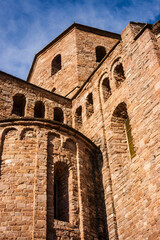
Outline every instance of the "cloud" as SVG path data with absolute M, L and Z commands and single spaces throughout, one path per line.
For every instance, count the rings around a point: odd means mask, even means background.
M 147 22 L 152 23 L 156 21 L 160 10 L 159 0 L 149 1 L 151 0 L 125 0 L 127 1 L 119 0 L 100 0 L 102 1 L 94 0 L 72 0 L 68 1 L 60 0 L 22 0 L 7 0 L 1 1 L 0 16 L 0 56 L 1 54 L 0 63 L 0 69 L 21 78 L 26 79 L 35 53 L 39 51 L 47 44 L 68 27 L 75 21 L 79 23 L 119 33 L 125 28 L 129 21 Z

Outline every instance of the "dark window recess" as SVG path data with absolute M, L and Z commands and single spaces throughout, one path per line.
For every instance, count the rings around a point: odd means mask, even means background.
M 121 63 L 119 63 L 114 69 L 114 77 L 116 81 L 116 87 L 119 87 L 121 84 L 125 79 L 125 77 L 123 67 Z
M 75 127 L 78 128 L 82 126 L 82 107 L 80 106 L 76 109 L 75 116 Z
M 35 103 L 34 112 L 34 117 L 39 118 L 44 118 L 45 111 L 45 107 L 43 102 L 42 101 L 38 101 Z
M 56 88 L 54 87 L 51 92 L 55 92 Z
M 13 96 L 13 105 L 12 114 L 14 114 L 18 116 L 24 116 L 25 107 L 26 101 L 25 96 L 22 94 L 15 94 L 17 95 Z
M 106 51 L 105 47 L 101 46 L 97 46 L 96 49 L 96 62 L 100 62 L 104 57 L 106 55 Z
M 63 221 L 69 222 L 69 192 L 68 185 L 69 173 L 68 168 L 66 164 L 61 162 L 59 162 L 55 164 L 54 169 L 54 218 L 58 220 Z
M 51 69 L 51 75 L 53 75 L 57 73 L 61 68 L 61 55 L 60 54 L 58 55 L 52 60 Z
M 111 90 L 110 85 L 109 78 L 105 78 L 102 83 L 102 87 L 103 99 L 104 101 L 108 101 L 106 100 L 110 97 L 111 93 Z
M 90 93 L 87 98 L 86 105 L 86 113 L 88 119 L 94 112 L 93 102 L 93 98 L 92 93 Z
M 55 107 L 54 110 L 54 120 L 59 122 L 63 123 L 64 119 L 64 117 L 63 112 L 61 108 Z
M 114 117 L 117 117 L 125 120 L 126 119 L 128 118 L 127 108 L 126 107 L 126 103 L 123 102 L 119 104 L 114 111 L 113 114 Z

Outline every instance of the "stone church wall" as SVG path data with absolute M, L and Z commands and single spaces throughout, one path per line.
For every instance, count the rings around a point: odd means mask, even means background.
M 158 230 L 159 226 L 158 213 L 158 171 L 156 163 L 159 161 L 159 128 L 160 124 L 158 111 L 159 105 L 159 50 L 155 36 L 148 28 L 135 40 L 134 26 L 131 23 L 122 33 L 122 41 L 110 54 L 81 91 L 73 100 L 73 127 L 76 121 L 76 108 L 82 106 L 82 123 L 78 130 L 87 136 L 100 147 L 104 157 L 102 171 L 106 205 L 109 233 L 110 239 L 145 239 L 158 239 Z M 114 112 L 119 104 L 125 103 L 127 107 L 127 112 L 130 121 L 134 146 L 136 154 L 132 160 L 129 152 L 125 126 L 123 122 L 121 123 L 114 119 Z M 120 63 L 122 63 L 124 72 L 125 79 L 118 85 L 116 85 L 116 77 L 114 69 Z M 87 97 L 91 92 L 93 96 L 93 104 L 94 110 L 91 116 L 87 118 Z M 110 87 L 107 100 L 104 96 L 103 82 L 106 78 L 109 79 Z
M 61 45 L 57 43 L 57 48 L 49 50 L 54 54 L 58 51 L 64 50 L 66 69 L 66 75 L 71 74 L 73 78 L 79 76 L 79 79 L 72 83 L 63 80 L 61 73 L 57 73 L 57 89 L 61 85 L 60 94 L 64 95 L 76 86 L 78 81 L 87 81 L 74 95 L 68 95 L 71 99 L 56 94 L 2 72 L 0 72 L 0 199 L 0 235 L 2 239 L 21 239 L 94 240 L 102 239 L 123 240 L 141 239 L 154 240 L 159 240 L 159 186 L 160 120 L 159 116 L 160 88 L 159 78 L 160 70 L 159 22 L 153 26 L 146 24 L 131 23 L 122 31 L 120 42 L 106 40 L 107 54 L 100 63 L 92 64 L 95 60 L 95 55 L 91 53 L 95 46 L 104 41 L 101 37 L 94 39 L 94 34 L 74 29 L 62 40 Z M 51 58 L 49 51 L 38 57 L 33 74 L 36 84 L 50 90 L 53 83 L 48 68 Z M 66 64 L 72 60 L 71 66 L 78 64 L 72 75 Z M 91 60 L 87 62 L 88 70 L 83 64 L 85 57 Z M 74 41 L 76 40 L 78 44 L 76 49 Z M 93 45 L 88 40 L 96 41 Z M 87 78 L 92 68 L 92 74 Z M 47 76 L 48 82 L 43 78 Z M 68 46 L 70 42 L 73 46 Z
M 26 121 L 19 119 L 20 120 L 2 121 L 0 125 L 1 139 L 1 153 L 0 157 L 1 161 L 1 195 L 0 197 L 2 210 L 0 214 L 0 234 L 2 239 L 62 239 L 66 236 L 66 239 L 76 240 L 81 239 L 98 239 L 99 235 L 102 239 L 106 239 L 105 234 L 105 216 L 103 213 L 103 205 L 102 184 L 98 164 L 98 160 L 99 150 L 88 140 L 73 129 L 67 129 L 65 126 L 48 122 L 34 121 L 31 118 Z
M 67 124 L 67 125 L 71 126 L 72 122 L 71 121 L 71 115 L 70 113 L 72 104 L 70 100 L 44 90 L 31 84 L 29 84 L 21 80 L 9 75 L 2 72 L 0 72 L 0 90 L 1 94 L 0 105 L 1 109 L 0 114 L 0 118 L 2 119 L 10 117 L 13 118 L 17 117 L 17 115 L 12 113 L 13 107 L 13 98 L 16 94 L 20 94 L 24 95 L 25 99 L 25 102 L 24 117 L 34 117 L 34 110 L 35 104 L 38 100 L 39 101 L 43 102 L 45 110 L 44 113 L 44 117 L 45 119 L 54 120 L 54 110 L 55 108 L 59 108 L 62 110 L 63 114 L 63 123 Z

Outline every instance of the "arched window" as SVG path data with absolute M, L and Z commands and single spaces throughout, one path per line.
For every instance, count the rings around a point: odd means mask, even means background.
M 58 72 L 61 68 L 61 55 L 60 54 L 58 55 L 52 60 L 51 67 L 51 75 L 53 75 Z
M 55 86 L 51 91 L 51 92 L 55 92 L 56 90 Z
M 18 116 L 24 116 L 25 107 L 26 101 L 25 96 L 23 94 L 19 94 L 19 93 L 13 96 L 13 103 L 12 114 L 14 114 Z
M 54 110 L 54 120 L 59 122 L 63 123 L 64 119 L 64 117 L 63 112 L 61 108 L 55 107 Z
M 42 101 L 38 101 L 35 103 L 34 112 L 34 117 L 39 118 L 44 118 L 45 111 L 45 107 L 43 102 Z
M 75 128 L 80 128 L 82 125 L 82 106 L 80 106 L 76 109 L 75 116 Z
M 116 87 L 119 87 L 121 84 L 125 79 L 124 71 L 123 68 L 122 63 L 118 63 L 115 67 L 113 72 L 114 78 L 116 82 Z
M 91 92 L 87 97 L 86 106 L 86 113 L 88 119 L 94 112 L 93 101 L 93 97 Z
M 105 78 L 102 83 L 102 90 L 103 98 L 104 102 L 108 100 L 107 99 L 110 97 L 111 93 L 111 90 L 110 85 L 109 78 Z
M 68 167 L 66 164 L 66 163 L 61 162 L 57 162 L 54 166 L 54 218 L 58 220 L 69 222 L 69 191 L 68 187 L 69 177 L 69 172 Z
M 114 127 L 118 134 L 119 131 L 119 144 L 122 144 L 121 153 L 123 148 L 124 149 L 125 149 L 124 145 L 126 141 L 127 146 L 128 144 L 129 153 L 130 151 L 131 160 L 136 154 L 133 143 L 133 139 L 131 129 L 130 122 L 127 111 L 126 104 L 123 102 L 118 105 L 113 114 L 113 119 L 111 120 L 115 121 L 116 125 L 115 123 Z M 122 138 L 121 142 L 120 139 L 120 138 Z
M 106 55 L 106 51 L 105 47 L 101 46 L 97 46 L 96 49 L 96 62 L 100 62 L 104 57 Z

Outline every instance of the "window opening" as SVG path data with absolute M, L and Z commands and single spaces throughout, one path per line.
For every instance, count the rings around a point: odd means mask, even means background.
M 97 46 L 96 49 L 96 62 L 100 62 L 104 57 L 106 55 L 106 51 L 105 47 L 101 46 Z
M 51 75 L 53 75 L 57 73 L 61 68 L 61 55 L 60 54 L 58 55 L 52 60 L 51 69 Z
M 44 118 L 45 111 L 45 107 L 42 101 L 38 101 L 35 103 L 34 112 L 34 117 L 39 118 Z
M 25 107 L 26 101 L 25 96 L 22 94 L 15 94 L 17 95 L 13 96 L 13 105 L 12 114 L 14 114 L 18 116 L 24 116 Z
M 90 93 L 87 98 L 86 107 L 86 113 L 88 119 L 94 112 L 93 102 L 93 98 L 92 93 Z
M 103 97 L 104 101 L 108 101 L 106 100 L 110 97 L 111 93 L 111 90 L 110 85 L 109 78 L 105 78 L 102 83 L 102 87 Z
M 63 123 L 64 119 L 63 112 L 61 108 L 55 107 L 54 110 L 54 120 L 59 122 Z
M 125 79 L 125 77 L 123 67 L 121 63 L 119 63 L 114 69 L 114 77 L 116 81 L 116 87 L 119 87 L 121 84 Z
M 82 126 L 82 106 L 80 106 L 76 109 L 75 116 L 75 127 L 78 128 Z
M 55 92 L 56 88 L 54 87 L 51 92 Z
M 133 156 L 134 158 L 136 154 L 133 142 L 132 132 L 130 122 L 127 111 L 126 105 L 123 101 L 123 103 L 119 104 L 115 110 L 113 114 L 113 116 L 117 117 L 117 120 L 114 120 L 118 123 L 119 121 L 119 125 L 117 125 L 117 131 L 119 128 L 119 132 L 124 130 L 120 127 L 123 122 L 123 125 L 125 125 L 127 141 L 128 145 L 128 147 L 130 154 L 132 160 Z M 122 133 L 121 134 L 122 136 Z
M 68 168 L 66 164 L 61 162 L 59 162 L 55 164 L 54 171 L 54 218 L 58 220 L 69 222 L 69 191 L 68 187 L 69 173 Z

